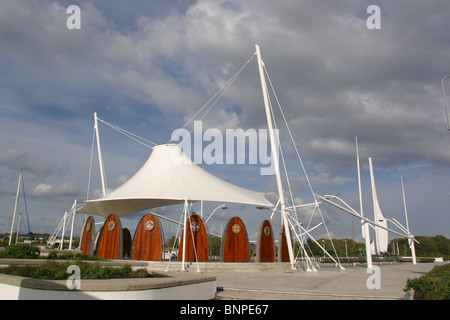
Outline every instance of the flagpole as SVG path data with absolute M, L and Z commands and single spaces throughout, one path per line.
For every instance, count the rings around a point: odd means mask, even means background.
M 182 263 L 181 270 L 184 271 L 186 270 L 185 267 L 186 246 L 186 242 L 187 224 L 188 204 L 188 203 L 187 199 L 185 199 L 184 206 L 184 221 L 183 240 L 183 244 L 182 251 L 183 249 L 182 258 Z

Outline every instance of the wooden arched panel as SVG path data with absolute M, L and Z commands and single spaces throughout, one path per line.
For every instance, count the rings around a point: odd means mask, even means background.
M 82 236 L 81 250 L 82 254 L 88 255 L 90 256 L 94 255 L 94 248 L 95 238 L 94 240 L 95 232 L 95 221 L 94 219 L 91 215 L 87 220 L 84 226 Z
M 256 256 L 257 262 L 275 262 L 275 254 L 274 239 L 272 227 L 268 220 L 264 220 L 261 224 L 259 231 L 258 237 L 257 248 L 257 252 Z
M 121 259 L 123 254 L 123 241 L 122 226 L 119 218 L 115 215 L 111 214 L 106 220 L 101 231 L 97 247 L 97 256 L 106 259 Z
M 132 260 L 162 261 L 162 230 L 158 219 L 154 214 L 149 213 L 142 218 L 139 223 L 135 233 L 134 240 L 132 256 Z
M 186 235 L 186 248 L 185 261 L 190 261 L 207 262 L 209 259 L 208 244 L 207 231 L 203 221 L 199 215 L 193 214 L 189 219 L 187 224 L 188 226 L 188 232 Z M 178 261 L 182 261 L 183 249 L 183 244 L 184 234 L 182 234 L 179 251 L 178 257 Z M 194 249 L 194 245 L 197 252 L 197 261 L 196 259 Z
M 282 226 L 282 228 L 280 232 L 280 236 L 278 250 L 278 261 L 281 262 L 290 262 L 288 246 L 287 245 L 287 240 L 284 226 Z
M 249 262 L 249 258 L 248 239 L 247 232 L 244 224 L 242 220 L 238 217 L 232 217 L 229 221 L 226 227 L 222 240 L 222 262 Z

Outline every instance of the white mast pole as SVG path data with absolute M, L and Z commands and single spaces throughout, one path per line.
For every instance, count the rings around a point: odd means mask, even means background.
M 182 265 L 181 270 L 183 271 L 187 270 L 185 268 L 185 264 L 186 246 L 186 242 L 187 224 L 188 204 L 187 199 L 185 199 L 184 210 L 184 222 L 183 241 L 183 246 L 182 261 Z
M 361 220 L 362 226 L 362 234 L 365 240 L 366 257 L 367 267 L 368 269 L 372 269 L 372 256 L 370 246 L 370 237 L 369 224 L 363 220 Z M 361 182 L 360 163 L 359 150 L 357 136 L 356 138 L 356 144 L 357 158 L 358 180 L 359 191 L 360 209 L 360 214 L 362 218 L 364 216 L 363 212 L 362 191 Z
M 445 112 L 447 124 L 447 129 L 450 130 L 450 122 L 448 114 L 448 110 L 446 96 L 445 87 L 444 83 L 445 79 L 449 78 L 450 76 L 450 75 L 446 75 L 448 76 L 443 77 L 441 81 L 443 94 L 444 102 Z
M 18 242 L 21 223 L 22 214 L 23 213 L 19 212 L 19 217 L 17 229 L 16 234 L 15 244 L 19 243 Z
M 403 198 L 405 214 L 406 224 L 408 236 L 408 240 L 411 251 L 412 259 L 413 264 L 415 265 L 417 264 L 416 257 L 415 249 L 414 240 L 413 238 L 410 238 L 411 234 L 409 230 L 409 226 L 408 215 L 407 210 L 405 193 L 403 181 L 403 177 L 401 175 L 401 181 Z
M 200 201 L 200 207 L 201 205 L 200 210 L 200 216 L 203 220 L 203 200 Z
M 69 243 L 69 250 L 73 249 L 72 248 L 73 235 L 74 229 L 74 221 L 76 212 L 77 202 L 77 198 L 74 202 L 73 206 L 71 211 L 72 215 L 71 229 Z
M 372 186 L 372 192 L 374 211 L 374 221 L 378 223 L 379 222 L 379 218 L 377 214 L 376 205 L 375 198 L 376 200 L 376 193 L 374 185 L 375 185 L 374 179 L 373 168 L 372 159 L 373 158 L 369 157 L 369 164 L 370 174 Z M 378 254 L 380 253 L 380 247 L 378 230 L 378 226 L 374 225 L 375 233 L 375 253 Z
M 12 220 L 10 234 L 9 245 L 11 245 L 13 232 L 13 229 L 15 221 L 15 217 L 16 215 L 19 198 L 19 194 L 21 183 L 22 173 L 23 169 L 21 169 L 19 175 L 18 185 L 16 193 L 14 209 L 13 214 L 13 218 Z
M 63 225 L 62 229 L 60 245 L 59 250 L 63 250 L 64 242 L 64 238 L 66 227 L 66 220 L 68 215 L 67 211 L 66 211 L 63 218 Z
M 95 124 L 94 127 L 96 134 L 96 139 L 97 143 L 98 153 L 99 162 L 101 179 L 102 187 L 102 195 L 105 196 L 106 194 L 106 182 L 102 155 L 101 150 L 99 133 L 98 126 L 98 121 L 97 114 L 95 111 L 94 116 L 94 120 Z
M 277 185 L 280 201 L 281 213 L 283 225 L 285 226 L 285 231 L 289 255 L 292 270 L 295 269 L 294 264 L 294 255 L 292 246 L 291 237 L 289 226 L 285 210 L 285 204 L 282 185 L 279 167 L 278 150 L 275 138 L 272 119 L 269 104 L 269 99 L 268 95 L 266 82 L 264 74 L 263 65 L 259 46 L 255 44 L 261 83 L 264 102 L 266 114 L 271 145 L 272 154 L 276 176 Z

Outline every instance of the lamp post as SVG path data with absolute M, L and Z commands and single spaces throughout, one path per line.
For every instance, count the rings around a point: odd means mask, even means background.
M 445 79 L 449 78 L 450 76 L 450 75 L 447 75 L 443 77 L 441 81 L 443 94 L 444 104 L 446 118 L 447 124 L 447 130 L 450 130 L 450 124 L 448 114 L 448 108 L 446 98 L 445 87 L 444 83 Z
M 347 244 L 347 240 L 344 240 L 345 244 L 345 246 L 346 258 L 348 258 L 348 251 Z
M 322 258 L 325 258 L 325 240 L 322 240 L 324 252 L 324 257 Z
M 225 204 L 221 204 L 223 205 L 220 205 L 214 209 L 210 215 L 205 222 L 205 225 L 213 215 L 214 214 L 216 210 L 221 209 L 225 209 L 223 210 L 227 209 L 227 206 Z
M 259 206 L 258 206 L 254 208 L 257 208 L 255 209 L 262 210 L 267 210 L 272 212 L 271 216 L 270 216 L 269 220 L 272 221 L 272 218 L 275 213 L 281 213 L 281 211 L 278 211 L 267 207 Z

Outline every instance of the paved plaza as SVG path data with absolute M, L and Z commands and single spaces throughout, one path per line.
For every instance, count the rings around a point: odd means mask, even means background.
M 345 270 L 341 270 L 330 264 L 321 264 L 318 272 L 294 271 L 256 272 L 208 272 L 208 275 L 216 275 L 218 291 L 217 296 L 220 299 L 256 299 L 285 300 L 294 299 L 298 300 L 307 299 L 311 300 L 342 299 L 351 300 L 362 299 L 366 300 L 379 299 L 403 299 L 405 295 L 404 289 L 408 278 L 418 278 L 440 263 L 420 263 L 416 265 L 409 263 L 395 263 L 393 264 L 374 265 L 379 272 L 378 284 L 375 273 L 368 273 L 365 264 L 355 266 L 351 264 L 345 265 Z

